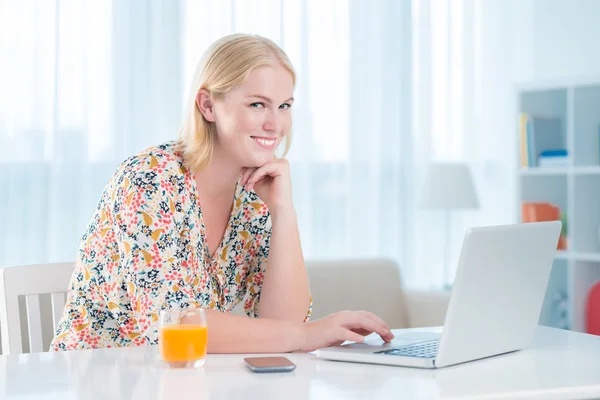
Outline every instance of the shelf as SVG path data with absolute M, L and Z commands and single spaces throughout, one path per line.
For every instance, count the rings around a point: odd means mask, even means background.
M 527 81 L 523 82 L 519 82 L 514 86 L 518 92 L 536 92 L 561 89 L 566 90 L 576 87 L 600 86 L 600 76 L 583 76 L 581 77 L 557 78 L 559 79 L 554 78 L 538 80 L 531 82 Z
M 559 207 L 563 212 L 567 210 L 568 190 L 568 183 L 567 174 L 552 175 L 547 174 L 539 175 L 526 175 L 522 176 L 519 182 L 520 198 L 520 203 L 525 202 L 549 202 Z
M 598 165 L 600 160 L 599 155 L 599 144 L 600 112 L 598 106 L 600 99 L 600 86 L 588 85 L 574 88 L 572 92 L 573 94 L 572 135 L 572 145 L 571 152 L 574 156 L 574 165 L 579 166 L 594 165 Z
M 557 251 L 555 258 L 557 260 L 570 260 L 586 262 L 596 262 L 600 263 L 600 253 L 588 252 L 559 251 Z M 600 269 L 600 264 L 599 267 Z
M 577 175 L 600 175 L 600 166 L 581 166 L 579 167 L 574 167 L 573 169 L 573 173 Z
M 520 173 L 526 176 L 540 176 L 561 175 L 565 175 L 569 172 L 568 168 L 564 168 L 559 167 L 555 168 L 545 167 L 532 167 L 530 168 L 521 168 Z M 600 169 L 599 172 L 600 174 Z
M 569 221 L 573 224 L 574 228 L 569 234 L 573 241 L 571 249 L 578 253 L 595 254 L 600 252 L 600 239 L 599 235 L 600 221 L 600 175 L 583 175 L 575 177 L 570 188 L 573 196 L 572 210 L 569 214 Z
M 565 302 L 568 306 L 569 329 L 583 332 L 585 328 L 586 301 L 590 288 L 600 280 L 600 107 L 600 76 L 594 80 L 578 80 L 537 82 L 519 85 L 517 89 L 518 112 L 515 116 L 515 138 L 518 164 L 516 168 L 517 180 L 517 210 L 521 211 L 523 202 L 547 202 L 558 206 L 567 220 L 568 249 L 556 251 L 551 276 L 546 293 L 541 319 L 546 324 L 558 327 L 564 325 L 563 313 Z M 522 152 L 522 113 L 539 118 L 560 118 L 564 132 L 564 145 L 569 157 L 562 165 L 538 167 L 532 162 L 530 167 L 524 167 L 525 156 Z M 540 140 L 539 150 L 551 146 L 557 147 L 557 142 L 550 142 L 547 136 L 548 141 Z M 535 150 L 538 141 L 532 141 Z M 520 212 L 518 218 L 523 219 Z
M 586 302 L 591 288 L 596 282 L 600 281 L 600 264 L 596 261 L 585 261 L 575 261 L 572 268 L 569 269 L 569 284 L 570 288 L 569 293 L 570 301 L 571 329 L 575 331 L 585 332 L 586 310 Z M 600 259 L 595 253 L 592 255 L 600 261 Z
M 560 250 L 556 252 L 555 259 L 560 260 L 565 260 L 569 259 L 570 254 L 568 251 L 562 250 Z
M 558 259 L 553 262 L 552 267 L 548 281 L 546 292 L 544 298 L 542 310 L 540 314 L 539 323 L 543 325 L 551 326 L 564 329 L 568 327 L 570 322 L 568 318 L 568 314 L 563 316 L 563 318 L 558 319 L 556 313 L 557 302 L 558 298 L 562 298 L 567 297 L 568 289 L 569 261 L 565 260 L 558 260 Z
M 586 252 L 571 252 L 573 253 L 569 253 L 569 258 L 574 260 L 577 261 L 598 262 L 600 262 L 600 253 Z
M 551 176 L 574 175 L 600 175 L 600 166 L 578 166 L 576 167 L 542 167 L 520 168 L 520 174 L 523 176 Z

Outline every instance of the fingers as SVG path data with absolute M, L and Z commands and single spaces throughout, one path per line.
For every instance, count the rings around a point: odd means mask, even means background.
M 285 171 L 289 170 L 289 164 L 287 160 L 283 159 L 278 159 L 257 168 L 245 168 L 242 174 L 241 185 L 246 187 L 247 190 L 252 190 L 255 183 L 267 176 L 274 178 L 278 176 L 285 175 Z
M 357 312 L 364 317 L 368 318 L 379 324 L 384 327 L 384 328 L 389 329 L 389 327 L 387 323 L 382 319 L 376 315 L 370 312 L 362 311 Z
M 365 312 L 354 312 L 349 315 L 349 319 L 346 324 L 342 324 L 346 327 L 356 331 L 362 330 L 376 333 L 386 342 L 390 342 L 394 337 L 386 323 L 382 320 L 371 313 Z
M 360 334 L 347 329 L 341 328 L 339 335 L 338 335 L 340 340 L 346 341 L 350 341 L 354 342 L 361 343 L 363 342 L 365 338 L 364 336 Z
M 387 342 L 391 341 L 394 337 L 393 333 L 392 333 L 388 324 L 379 317 L 372 313 L 368 312 L 360 312 L 364 317 L 369 319 L 375 322 L 380 328 L 380 330 L 384 332 L 383 336 L 379 331 L 374 331 L 379 333 L 383 340 Z
M 375 332 L 383 338 L 387 339 L 391 333 L 388 328 L 380 323 L 366 316 L 361 316 L 361 328 L 367 330 L 371 332 Z
M 240 181 L 241 186 L 245 186 L 248 178 L 249 178 L 256 169 L 257 168 L 245 168 L 243 172 L 242 177 Z
M 268 163 L 252 172 L 252 173 L 247 180 L 246 185 L 248 190 L 252 190 L 255 183 L 262 179 L 265 176 L 277 176 L 278 166 L 273 163 Z

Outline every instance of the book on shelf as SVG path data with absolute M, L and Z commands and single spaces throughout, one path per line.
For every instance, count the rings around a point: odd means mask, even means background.
M 527 114 L 529 113 L 521 113 L 520 118 L 520 147 L 521 163 L 521 167 L 559 167 L 566 166 L 568 161 L 568 154 L 566 147 L 565 131 L 561 119 L 557 117 L 543 117 Z
M 549 150 L 541 152 L 538 158 L 538 167 L 543 168 L 547 167 L 552 168 L 566 168 L 568 164 L 568 155 L 566 150 Z

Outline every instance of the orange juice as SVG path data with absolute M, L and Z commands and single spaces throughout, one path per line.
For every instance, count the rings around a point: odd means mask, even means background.
M 207 352 L 207 326 L 188 324 L 176 324 L 174 325 L 167 325 L 160 328 L 160 334 L 159 343 L 161 356 L 164 361 L 168 363 L 173 363 L 188 362 L 203 359 Z

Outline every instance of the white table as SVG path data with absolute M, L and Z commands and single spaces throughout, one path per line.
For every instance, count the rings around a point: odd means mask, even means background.
M 0 356 L 0 398 L 15 399 L 171 399 L 341 399 L 436 399 L 440 398 L 467 399 L 483 398 L 488 399 L 575 399 L 600 398 L 600 337 L 539 326 L 535 343 L 527 350 L 438 370 L 425 370 L 408 368 L 354 364 L 320 360 L 311 354 L 286 354 L 298 367 L 293 373 L 254 374 L 243 365 L 243 355 L 209 355 L 203 370 L 171 370 L 158 366 L 156 346 L 137 348 L 63 352 Z M 397 335 L 412 330 L 395 331 Z

